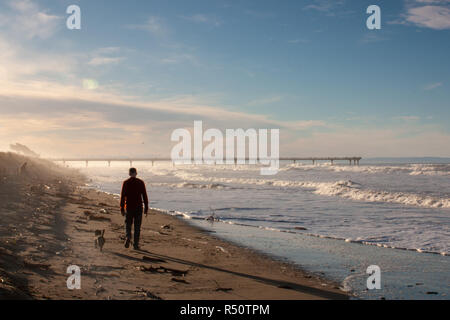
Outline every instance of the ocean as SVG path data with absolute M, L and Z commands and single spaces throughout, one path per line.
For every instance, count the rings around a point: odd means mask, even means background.
M 278 174 L 271 176 L 260 176 L 260 167 L 252 165 L 175 165 L 162 162 L 153 164 L 135 161 L 132 165 L 138 168 L 139 177 L 146 182 L 151 207 L 160 209 L 168 214 L 177 215 L 232 242 L 296 264 L 308 271 L 335 281 L 358 298 L 369 299 L 428 299 L 449 299 L 450 286 L 450 163 L 389 163 L 375 159 L 363 161 L 358 165 L 319 163 L 320 164 L 282 162 Z M 105 163 L 90 162 L 88 168 L 83 168 L 84 163 L 68 163 L 72 167 L 77 167 L 91 179 L 89 186 L 119 195 L 122 181 L 127 178 L 128 162 L 113 162 L 109 168 Z M 368 265 L 378 265 L 381 270 L 382 289 L 368 290 L 366 284 Z M 211 215 L 216 221 L 204 221 Z

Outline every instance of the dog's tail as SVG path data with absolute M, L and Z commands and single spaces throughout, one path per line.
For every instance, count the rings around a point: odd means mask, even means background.
M 103 237 L 105 233 L 105 229 L 103 229 L 102 231 L 102 235 Z

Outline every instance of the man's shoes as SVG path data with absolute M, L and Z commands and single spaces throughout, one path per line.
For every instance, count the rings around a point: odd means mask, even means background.
M 133 245 L 133 249 L 136 250 L 140 250 L 140 246 L 138 245 Z
M 130 244 L 130 239 L 128 238 L 126 239 L 124 244 L 125 248 L 129 248 Z

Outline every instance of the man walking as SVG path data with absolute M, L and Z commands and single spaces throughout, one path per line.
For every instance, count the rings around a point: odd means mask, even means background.
M 142 221 L 143 203 L 144 205 L 144 212 L 147 217 L 148 210 L 148 199 L 145 184 L 141 179 L 136 178 L 137 174 L 137 170 L 134 168 L 129 168 L 129 174 L 130 178 L 124 181 L 123 184 L 121 194 L 120 207 L 122 216 L 126 216 L 125 222 L 126 228 L 126 233 L 125 248 L 129 247 L 131 240 L 131 230 L 133 222 L 134 224 L 134 237 L 133 246 L 135 250 L 139 250 L 139 244 L 140 230 Z

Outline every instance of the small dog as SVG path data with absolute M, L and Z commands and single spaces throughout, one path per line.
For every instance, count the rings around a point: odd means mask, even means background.
M 95 230 L 95 248 L 99 247 L 100 249 L 101 252 L 106 241 L 104 237 L 105 230 L 104 229 L 102 230 Z

